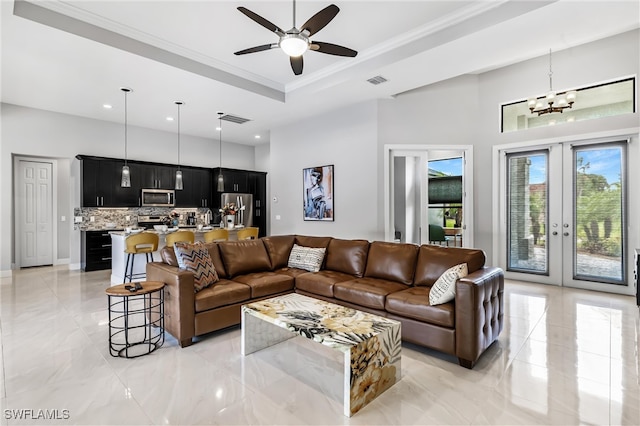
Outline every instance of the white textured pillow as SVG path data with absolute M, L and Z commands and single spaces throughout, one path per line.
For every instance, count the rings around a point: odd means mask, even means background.
M 313 272 L 317 272 L 319 271 L 324 259 L 326 248 L 314 248 L 301 246 L 294 244 L 289 257 L 287 266 L 293 268 L 297 268 Z
M 464 277 L 468 275 L 468 268 L 466 263 L 462 263 L 454 266 L 445 271 L 434 284 L 430 290 L 429 299 L 430 305 L 436 305 L 448 302 L 455 298 L 455 284 L 458 278 Z

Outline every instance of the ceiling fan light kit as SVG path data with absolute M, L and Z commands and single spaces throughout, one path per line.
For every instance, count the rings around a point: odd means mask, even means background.
M 278 44 L 284 53 L 291 57 L 296 57 L 300 56 L 306 52 L 309 48 L 309 39 L 300 34 L 293 33 L 289 33 L 282 36 Z
M 352 57 L 357 56 L 357 51 L 339 45 L 317 41 L 313 41 L 309 38 L 326 26 L 337 14 L 340 10 L 336 5 L 331 4 L 315 14 L 298 29 L 295 24 L 296 2 L 293 0 L 293 28 L 286 32 L 266 19 L 244 7 L 238 7 L 239 11 L 257 23 L 274 33 L 279 37 L 278 43 L 265 44 L 234 52 L 236 56 L 279 48 L 290 57 L 291 66 L 295 75 L 301 75 L 303 68 L 303 62 L 302 55 L 308 50 L 337 56 Z

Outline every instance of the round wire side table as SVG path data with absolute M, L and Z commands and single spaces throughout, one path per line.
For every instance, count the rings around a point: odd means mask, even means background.
M 109 346 L 110 354 L 115 357 L 133 358 L 149 354 L 162 346 L 164 342 L 164 282 L 147 281 L 138 283 L 122 284 L 110 287 L 105 290 L 108 297 L 109 327 Z M 128 290 L 132 287 L 135 291 Z

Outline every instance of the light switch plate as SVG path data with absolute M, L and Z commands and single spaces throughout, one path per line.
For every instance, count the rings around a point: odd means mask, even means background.
M 77 223 L 82 223 L 83 217 L 81 216 L 75 216 L 74 218 L 74 222 Z

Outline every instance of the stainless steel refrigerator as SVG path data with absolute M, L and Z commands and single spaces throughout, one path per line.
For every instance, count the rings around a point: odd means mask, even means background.
M 242 225 L 246 227 L 253 226 L 253 194 L 231 193 L 223 193 L 221 196 L 221 206 L 232 203 L 236 205 L 241 209 L 244 205 L 244 210 L 239 210 L 235 217 L 235 225 Z

